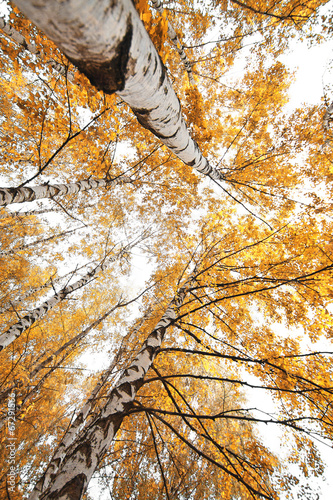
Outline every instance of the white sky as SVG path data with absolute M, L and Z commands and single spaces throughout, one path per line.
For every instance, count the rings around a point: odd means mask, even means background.
M 2 17 L 7 15 L 8 13 L 8 9 L 7 7 L 6 0 L 0 0 L 0 16 Z
M 289 91 L 290 101 L 286 108 L 289 109 L 295 108 L 305 103 L 312 105 L 319 104 L 325 93 L 324 88 L 328 85 L 332 87 L 333 73 L 332 66 L 330 70 L 333 58 L 333 39 L 322 45 L 308 48 L 305 43 L 295 43 L 292 48 L 289 54 L 281 56 L 280 59 L 290 70 L 296 70 L 295 81 L 291 86 Z M 319 485 L 321 489 L 321 493 L 320 500 L 332 500 L 333 496 L 333 449 L 324 444 L 317 442 L 316 444 L 321 453 L 323 461 L 326 465 L 326 470 L 323 478 L 310 478 L 309 484 Z M 274 448 L 278 449 L 279 445 L 279 432 L 270 428 L 265 431 L 267 442 Z M 327 95 L 330 101 L 333 95 Z
M 316 104 L 320 103 L 321 99 L 324 95 L 324 86 L 332 84 L 332 71 L 329 70 L 329 65 L 333 59 L 333 39 L 322 45 L 310 48 L 306 48 L 306 44 L 295 43 L 293 49 L 289 54 L 281 56 L 280 59 L 290 70 L 296 69 L 296 79 L 289 89 L 290 103 L 294 108 L 304 103 L 311 104 Z

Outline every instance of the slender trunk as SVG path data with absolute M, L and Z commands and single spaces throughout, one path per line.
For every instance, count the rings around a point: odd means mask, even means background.
M 74 273 L 70 272 L 64 275 L 54 278 L 52 276 L 48 279 L 46 283 L 38 287 L 30 288 L 18 298 L 7 302 L 0 308 L 0 314 L 4 314 L 6 312 L 10 310 L 15 311 L 16 306 L 37 292 L 41 291 L 46 288 L 48 288 L 55 285 L 62 280 L 67 277 Z M 85 267 L 86 267 L 86 263 L 76 269 L 76 272 Z
M 9 250 L 0 251 L 0 257 L 5 256 L 7 256 L 15 254 L 18 252 L 26 250 L 39 244 L 45 243 L 49 241 L 51 241 L 58 238 L 61 238 L 67 235 L 75 232 L 78 230 L 83 228 L 84 226 L 77 228 L 59 233 L 51 236 L 47 238 L 41 239 L 22 245 L 19 247 Z
M 329 130 L 330 127 L 333 120 L 333 101 L 327 108 L 327 109 L 323 117 L 323 126 L 325 130 Z
M 89 332 L 95 328 L 105 319 L 121 305 L 118 304 L 112 308 L 86 328 L 74 337 L 65 343 L 58 349 L 35 367 L 30 374 L 30 379 L 36 376 L 37 373 L 44 368 L 53 361 L 54 358 L 58 356 L 67 349 L 74 344 L 75 345 L 88 335 Z
M 57 473 L 53 475 L 50 487 L 42 493 L 37 491 L 32 492 L 31 500 L 43 499 L 48 500 L 77 500 L 81 498 L 85 491 L 92 475 L 105 455 L 128 410 L 132 405 L 138 391 L 142 385 L 146 374 L 156 356 L 164 338 L 167 328 L 171 326 L 176 318 L 177 311 L 182 305 L 192 278 L 192 276 L 179 291 L 172 301 L 164 314 L 144 343 L 136 358 L 129 367 L 125 369 L 116 387 L 110 392 L 107 402 L 99 414 L 84 430 L 68 449 L 63 451 L 62 455 L 58 455 L 58 462 L 62 463 Z
M 113 371 L 117 363 L 119 355 L 117 356 L 110 366 L 102 376 L 84 405 L 71 424 L 48 465 L 46 470 L 43 475 L 36 484 L 34 489 L 29 498 L 29 500 L 38 500 L 40 496 L 48 487 L 52 481 L 53 476 L 57 473 L 65 455 L 67 449 L 75 440 L 82 425 L 86 420 L 91 411 L 96 400 L 96 398 L 101 389 Z M 119 354 L 123 351 L 120 347 Z
M 13 203 L 19 203 L 30 202 L 39 199 L 52 198 L 55 196 L 61 196 L 69 194 L 73 195 L 81 191 L 87 191 L 91 189 L 96 189 L 102 187 L 109 187 L 124 183 L 128 183 L 132 180 L 127 177 L 120 177 L 108 181 L 104 179 L 91 179 L 65 184 L 53 184 L 55 185 L 46 184 L 38 186 L 11 188 L 0 188 L 0 206 L 6 206 Z
M 78 69 L 85 74 L 96 88 L 110 94 L 116 92 L 132 109 L 141 125 L 152 132 L 179 158 L 186 164 L 193 167 L 200 172 L 214 179 L 222 179 L 220 172 L 212 167 L 203 155 L 195 141 L 191 138 L 182 115 L 179 101 L 166 74 L 166 70 L 161 61 L 147 33 L 131 0 L 65 0 L 61 2 L 46 0 L 16 0 L 17 6 L 55 42 Z
M 62 208 L 57 207 L 53 207 L 45 208 L 45 209 L 25 211 L 18 211 L 14 212 L 10 211 L 5 211 L 1 214 L 0 215 L 0 219 L 9 218 L 15 218 L 15 217 L 23 219 L 24 217 L 37 216 L 45 214 L 56 213 L 64 213 L 64 209 Z M 86 204 L 88 205 L 84 205 L 84 209 L 87 209 L 95 207 L 95 204 Z M 73 210 L 77 208 L 74 204 L 71 208 L 66 207 L 67 210 Z
M 41 319 L 48 311 L 67 297 L 68 295 L 81 288 L 91 281 L 98 272 L 104 269 L 110 264 L 122 256 L 132 245 L 129 245 L 122 249 L 118 254 L 107 261 L 105 260 L 72 285 L 65 287 L 48 300 L 38 307 L 22 318 L 17 323 L 13 325 L 5 332 L 0 335 L 0 351 L 10 344 L 37 321 Z
M 95 387 L 87 401 L 70 426 L 67 430 L 64 436 L 46 469 L 46 470 L 35 486 L 29 500 L 38 500 L 42 492 L 43 492 L 47 489 L 51 482 L 53 475 L 57 473 L 65 456 L 67 450 L 76 439 L 80 430 L 86 423 L 88 416 L 91 415 L 93 406 L 97 396 L 111 374 L 117 365 L 126 347 L 129 336 L 133 336 L 134 333 L 138 331 L 144 322 L 150 310 L 148 310 L 138 325 L 133 330 L 130 334 L 123 338 L 121 345 L 109 368 L 104 373 Z
M 187 57 L 185 52 L 184 47 L 180 41 L 178 36 L 172 25 L 168 19 L 168 35 L 170 39 L 178 53 L 183 63 L 188 74 L 189 82 L 194 85 L 194 82 L 191 64 Z M 153 7 L 162 15 L 164 11 L 163 3 L 159 0 L 151 0 Z
M 64 344 L 56 351 L 46 359 L 35 367 L 30 374 L 29 378 L 31 383 L 38 373 L 39 372 L 46 367 L 50 368 L 48 372 L 44 374 L 40 380 L 30 388 L 28 388 L 26 394 L 19 397 L 22 401 L 20 405 L 16 407 L 16 416 L 17 418 L 28 400 L 29 400 L 38 392 L 45 381 L 64 361 L 69 354 L 63 353 L 70 347 L 77 344 L 90 333 L 90 331 L 96 327 L 118 307 L 122 306 L 118 304 L 112 308 L 73 338 Z M 18 388 L 17 384 L 14 384 L 10 387 L 5 389 L 5 390 L 0 396 L 0 401 L 6 398 L 9 392 Z M 48 367 L 51 362 L 62 353 L 64 354 L 60 360 L 52 367 Z M 0 429 L 2 428 L 6 420 L 4 419 L 0 425 Z

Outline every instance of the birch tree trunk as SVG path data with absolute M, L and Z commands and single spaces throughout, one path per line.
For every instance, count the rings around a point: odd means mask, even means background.
M 35 367 L 29 374 L 30 383 L 36 382 L 33 380 L 39 372 L 44 369 L 57 357 L 69 348 L 74 345 L 74 347 L 83 339 L 99 324 L 107 317 L 118 307 L 120 307 L 119 304 L 112 308 L 73 338 L 65 343 L 58 349 Z M 40 387 L 43 383 L 57 367 L 66 357 L 66 353 L 57 364 L 52 367 L 38 382 L 32 385 L 32 390 L 23 397 L 22 402 L 19 406 L 16 406 L 16 414 L 17 416 L 28 399 L 31 399 L 32 396 L 37 393 Z M 8 397 L 8 393 L 23 385 L 21 381 L 4 389 L 4 390 L 0 395 L 0 401 L 2 401 Z M 0 424 L 0 430 L 6 421 L 6 416 L 5 414 L 3 420 Z
M 39 371 L 43 369 L 53 361 L 53 359 L 57 357 L 71 346 L 74 344 L 75 346 L 84 338 L 90 333 L 90 331 L 97 327 L 101 323 L 113 312 L 122 305 L 117 304 L 86 328 L 74 337 L 65 343 L 58 349 L 35 367 L 30 373 L 30 379 L 34 378 Z
M 13 325 L 6 331 L 0 335 L 0 351 L 2 350 L 15 340 L 25 331 L 44 316 L 47 312 L 63 300 L 70 294 L 86 285 L 100 271 L 106 268 L 111 263 L 120 258 L 124 253 L 130 249 L 133 245 L 128 245 L 122 249 L 119 253 L 106 261 L 105 260 L 73 284 L 65 287 L 48 300 L 43 303 L 43 304 L 26 315 Z
M 9 188 L 0 188 L 0 206 L 6 206 L 13 203 L 19 203 L 30 202 L 39 199 L 53 198 L 55 196 L 61 196 L 69 194 L 73 195 L 81 191 L 86 191 L 103 187 L 111 187 L 119 184 L 132 182 L 129 177 L 119 177 L 108 181 L 104 179 L 94 179 L 82 180 L 77 182 L 65 184 L 56 184 L 52 185 L 48 184 L 27 187 Z
M 116 92 L 132 109 L 141 125 L 152 132 L 179 158 L 186 164 L 193 167 L 201 173 L 218 180 L 222 179 L 220 172 L 212 167 L 202 154 L 197 144 L 191 137 L 182 115 L 179 101 L 166 74 L 166 71 L 147 33 L 131 0 L 64 0 L 60 2 L 53 0 L 15 0 L 16 6 L 56 43 L 75 66 L 86 75 L 96 88 L 110 94 Z
M 67 274 L 54 278 L 52 276 L 43 284 L 38 287 L 29 288 L 28 290 L 17 298 L 13 300 L 7 301 L 0 309 L 0 314 L 4 314 L 6 312 L 10 310 L 14 311 L 18 304 L 21 304 L 35 293 L 40 291 L 46 288 L 49 288 L 55 285 L 70 275 L 72 275 L 72 272 L 67 273 Z M 86 267 L 86 263 L 76 269 L 76 272 L 85 267 Z
M 97 395 L 112 373 L 118 360 L 118 355 L 110 366 L 102 376 L 87 400 L 83 407 L 76 416 L 59 445 L 48 466 L 42 477 L 37 482 L 34 489 L 29 498 L 29 500 L 38 500 L 40 496 L 48 487 L 52 481 L 52 479 L 59 469 L 66 454 L 67 449 L 75 440 L 81 427 L 85 422 L 95 402 Z M 120 347 L 119 354 L 123 351 Z
M 185 52 L 184 47 L 180 41 L 178 36 L 175 30 L 168 19 L 168 35 L 170 39 L 178 53 L 183 63 L 188 74 L 189 82 L 194 85 L 194 81 L 193 77 L 191 64 L 187 57 Z M 151 0 L 152 6 L 162 15 L 164 11 L 163 3 L 159 0 Z
M 333 119 L 333 101 L 328 107 L 323 117 L 323 126 L 325 130 L 329 130 L 331 124 Z
M 79 430 L 86 425 L 86 421 L 89 415 L 91 416 L 93 405 L 101 389 L 113 372 L 119 360 L 126 349 L 128 337 L 138 332 L 147 317 L 150 310 L 145 314 L 142 318 L 138 326 L 135 327 L 132 332 L 127 335 L 123 339 L 120 347 L 111 364 L 102 376 L 87 400 L 83 407 L 76 416 L 74 420 L 69 427 L 61 441 L 57 449 L 48 465 L 46 470 L 42 476 L 37 482 L 33 491 L 28 500 L 38 500 L 43 492 L 47 489 L 51 482 L 53 475 L 57 473 L 66 455 L 66 452 L 78 436 Z
M 134 361 L 123 373 L 117 385 L 110 393 L 108 400 L 98 416 L 88 425 L 68 449 L 64 450 L 62 456 L 57 454 L 57 462 L 62 464 L 54 475 L 49 488 L 43 492 L 40 491 L 41 483 L 37 483 L 36 489 L 32 492 L 30 500 L 56 500 L 78 500 L 82 498 L 92 475 L 103 458 L 135 398 L 138 391 L 142 385 L 146 374 L 158 352 L 168 327 L 172 325 L 176 318 L 177 311 L 182 305 L 193 277 L 191 277 L 179 291 L 154 329 L 149 335 Z
M 62 364 L 68 355 L 69 354 L 64 353 L 70 346 L 75 346 L 90 333 L 91 330 L 95 328 L 116 309 L 122 306 L 118 304 L 99 318 L 73 338 L 61 346 L 61 347 L 33 369 L 29 376 L 31 387 L 26 393 L 25 395 L 20 396 L 22 402 L 16 408 L 16 417 L 19 417 L 21 411 L 24 411 L 24 406 L 31 398 L 37 394 L 47 378 Z M 8 393 L 14 390 L 16 390 L 24 383 L 20 382 L 19 385 L 15 384 L 4 390 L 0 395 L 0 401 L 1 401 L 8 397 Z M 34 379 L 38 373 L 47 367 L 49 368 L 49 371 L 42 376 L 37 383 Z M 57 357 L 63 353 L 63 355 L 54 366 L 48 367 L 49 364 Z M 6 424 L 6 414 L 0 424 L 0 429 Z

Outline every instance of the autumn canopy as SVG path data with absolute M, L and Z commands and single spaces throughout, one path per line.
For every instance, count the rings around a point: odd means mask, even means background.
M 0 18 L 1 68 L 0 274 L 1 278 L 0 383 L 0 497 L 9 499 L 220 500 L 324 498 L 323 479 L 333 438 L 332 339 L 332 232 L 332 86 L 324 78 L 322 93 L 312 104 L 287 101 L 294 74 L 285 61 L 295 44 L 323 48 L 331 40 L 333 13 L 324 1 L 212 0 L 113 0 L 16 0 Z

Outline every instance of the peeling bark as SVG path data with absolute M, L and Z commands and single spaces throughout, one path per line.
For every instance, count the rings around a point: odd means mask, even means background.
M 141 124 L 156 136 L 181 160 L 201 173 L 217 180 L 223 179 L 220 172 L 211 166 L 190 135 L 182 115 L 179 101 L 166 74 L 165 69 L 137 13 L 131 0 L 64 0 L 60 2 L 47 0 L 15 0 L 18 7 L 41 29 L 54 41 L 79 70 L 87 76 L 93 85 L 106 93 L 117 93 L 132 109 Z

